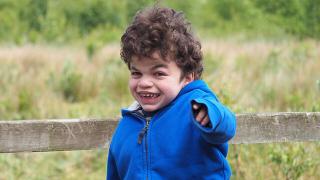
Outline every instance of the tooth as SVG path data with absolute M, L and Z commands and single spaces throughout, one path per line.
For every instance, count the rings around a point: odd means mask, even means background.
M 143 97 L 153 98 L 158 96 L 158 94 L 152 93 L 141 93 L 140 95 Z

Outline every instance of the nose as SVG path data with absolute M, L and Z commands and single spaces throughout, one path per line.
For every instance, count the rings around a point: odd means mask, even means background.
M 138 85 L 140 88 L 145 88 L 152 87 L 153 86 L 153 82 L 152 79 L 151 79 L 148 77 L 142 77 L 139 82 Z

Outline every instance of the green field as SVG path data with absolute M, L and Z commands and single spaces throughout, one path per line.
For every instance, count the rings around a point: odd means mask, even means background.
M 33 45 L 19 47 L 5 46 L 0 47 L 0 109 L 1 119 L 17 120 L 22 119 L 70 118 L 88 117 L 93 118 L 119 118 L 119 109 L 128 105 L 133 101 L 127 87 L 128 73 L 126 65 L 119 58 L 119 44 L 109 44 L 97 51 L 92 57 L 88 57 L 85 48 L 65 46 L 61 47 Z M 312 40 L 297 41 L 293 40 L 281 41 L 260 41 L 211 40 L 203 42 L 205 71 L 203 78 L 218 95 L 221 101 L 226 104 L 237 113 L 252 112 L 309 111 L 320 111 L 320 46 L 318 41 Z M 306 143 L 297 143 L 261 144 L 255 145 L 231 145 L 229 159 L 233 168 L 234 179 L 299 179 L 319 179 L 320 147 L 319 142 Z M 103 179 L 105 175 L 105 161 L 107 157 L 107 149 L 102 150 L 69 152 L 0 154 L 0 179 Z

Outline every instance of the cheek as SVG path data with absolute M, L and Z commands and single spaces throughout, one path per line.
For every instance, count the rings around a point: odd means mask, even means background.
M 166 84 L 166 85 L 163 89 L 170 98 L 175 98 L 182 88 L 183 86 L 183 84 L 180 84 L 176 82 L 172 83 L 170 83 Z
M 136 89 L 137 85 L 137 81 L 132 79 L 129 79 L 129 83 L 128 83 L 130 91 L 132 92 Z

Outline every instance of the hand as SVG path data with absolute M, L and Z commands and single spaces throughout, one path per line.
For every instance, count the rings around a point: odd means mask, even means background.
M 194 102 L 192 102 L 192 106 L 193 114 L 197 122 L 203 126 L 207 126 L 210 121 L 209 118 L 206 106 L 205 105 Z

